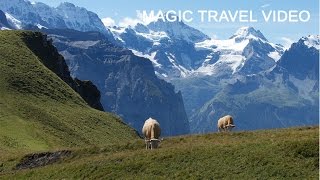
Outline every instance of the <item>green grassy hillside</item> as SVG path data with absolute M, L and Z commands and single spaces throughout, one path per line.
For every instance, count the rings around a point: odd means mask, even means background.
M 32 38 L 40 34 L 24 31 L 0 31 L 0 127 L 0 162 L 6 154 L 23 153 L 76 147 L 91 146 L 103 146 L 116 143 L 122 140 L 128 141 L 137 137 L 133 129 L 124 124 L 120 119 L 111 114 L 98 111 L 89 107 L 82 98 L 55 74 L 45 67 L 38 58 L 31 51 L 24 40 L 28 37 L 28 42 L 32 42 Z
M 122 145 L 108 146 L 101 148 L 76 149 L 72 150 L 71 156 L 61 160 L 54 164 L 43 167 L 19 171 L 11 170 L 20 158 L 16 157 L 2 164 L 2 175 L 0 172 L 0 178 L 9 179 L 23 179 L 27 178 L 32 179 L 148 179 L 152 178 L 159 179 L 319 179 L 319 127 L 304 127 L 302 128 L 280 129 L 272 130 L 249 132 L 215 133 L 211 134 L 177 137 L 165 139 L 162 143 L 160 148 L 156 150 L 145 150 L 143 140 L 139 140 Z

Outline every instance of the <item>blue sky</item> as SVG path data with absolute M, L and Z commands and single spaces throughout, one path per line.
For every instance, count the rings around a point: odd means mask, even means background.
M 297 41 L 300 37 L 311 34 L 319 34 L 319 0 L 243 0 L 239 1 L 231 0 L 200 0 L 146 0 L 118 0 L 114 1 L 108 0 L 33 0 L 43 2 L 54 7 L 58 6 L 61 2 L 70 2 L 78 6 L 83 7 L 98 14 L 100 18 L 110 17 L 117 24 L 130 21 L 137 19 L 137 10 L 160 10 L 164 11 L 173 10 L 190 10 L 194 12 L 194 20 L 188 24 L 202 31 L 208 35 L 220 39 L 225 39 L 229 37 L 241 26 L 252 26 L 263 33 L 269 41 L 285 45 L 291 41 Z M 233 13 L 237 10 L 253 10 L 254 17 L 258 18 L 258 22 L 252 23 L 235 22 L 231 23 L 222 22 L 218 23 L 210 22 L 200 22 L 200 18 L 196 16 L 198 10 L 215 10 L 219 12 L 223 10 L 231 10 Z M 309 11 L 311 16 L 308 22 L 281 22 L 266 22 L 262 20 L 261 10 L 269 11 L 270 10 L 282 10 L 286 11 L 293 10 L 305 10 Z

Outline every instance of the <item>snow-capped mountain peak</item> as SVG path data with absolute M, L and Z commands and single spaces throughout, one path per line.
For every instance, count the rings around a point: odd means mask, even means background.
M 98 31 L 106 35 L 110 34 L 106 29 L 98 15 L 84 8 L 78 7 L 71 3 L 64 3 L 60 4 L 57 8 L 51 7 L 43 3 L 36 2 L 32 3 L 26 0 L 0 0 L 0 9 L 6 13 L 11 15 L 16 21 L 20 21 L 22 26 L 26 26 L 31 25 L 50 28 L 63 29 L 67 28 L 82 31 Z
M 38 21 L 39 19 L 39 17 L 34 12 L 34 8 L 32 4 L 28 1 L 22 0 L 1 0 L 0 3 L 0 8 L 3 12 L 11 15 L 11 17 L 22 22 L 30 23 L 30 25 L 32 21 Z
M 235 39 L 237 41 L 241 41 L 247 39 L 260 39 L 264 41 L 268 41 L 267 40 L 264 36 L 260 31 L 255 29 L 252 27 L 242 27 L 238 29 L 234 35 L 229 38 L 231 39 Z
M 260 31 L 250 27 L 241 27 L 231 38 L 224 40 L 210 39 L 209 37 L 198 30 L 191 27 L 181 22 L 166 22 L 159 20 L 146 25 L 142 24 L 138 24 L 133 27 L 122 28 L 120 27 L 110 27 L 111 31 L 124 47 L 131 49 L 136 55 L 149 58 L 154 64 L 156 73 L 160 76 L 169 79 L 179 77 L 184 77 L 196 75 L 210 75 L 223 76 L 227 74 L 233 74 L 237 73 L 248 74 L 254 74 L 266 70 L 275 65 L 275 62 L 279 60 L 283 52 L 283 47 L 274 44 L 268 41 Z
M 20 8 L 18 9 L 14 9 L 17 10 L 21 10 L 19 11 L 26 10 L 27 10 L 32 7 L 32 3 L 28 2 L 30 1 L 22 0 L 1 0 L 0 3 L 0 5 L 3 11 L 5 11 L 10 8 L 14 5 L 17 5 L 15 6 Z
M 173 38 L 174 39 L 180 39 L 189 42 L 195 43 L 200 42 L 205 40 L 210 39 L 209 37 L 200 31 L 185 24 L 185 23 L 177 21 L 173 22 L 165 22 L 161 20 L 157 20 L 157 21 L 152 22 L 146 26 L 153 31 L 163 31 L 167 33 L 169 37 Z
M 150 29 L 148 29 L 148 27 L 140 23 L 138 23 L 134 26 L 134 30 L 135 30 L 140 33 L 150 33 Z
M 252 27 L 240 27 L 233 36 L 226 40 L 208 40 L 195 44 L 195 47 L 200 51 L 212 51 L 207 56 L 200 67 L 193 72 L 197 74 L 212 75 L 220 76 L 219 75 L 224 76 L 228 71 L 230 75 L 231 74 L 236 74 L 236 73 L 248 75 L 255 74 L 267 70 L 273 66 L 280 58 L 283 52 L 283 47 L 269 42 L 259 30 L 256 30 Z
M 73 4 L 68 2 L 63 2 L 56 8 L 67 8 L 65 9 L 69 8 L 72 9 L 77 7 Z
M 309 35 L 305 37 L 302 37 L 301 39 L 304 43 L 304 44 L 310 48 L 311 47 L 313 47 L 319 50 L 320 48 L 320 35 Z
M 59 5 L 56 9 L 59 15 L 63 17 L 67 26 L 72 29 L 82 29 L 82 31 L 89 31 L 94 29 L 99 31 L 101 32 L 105 32 L 106 30 L 104 25 L 98 15 L 81 7 L 76 6 L 72 3 L 64 2 Z

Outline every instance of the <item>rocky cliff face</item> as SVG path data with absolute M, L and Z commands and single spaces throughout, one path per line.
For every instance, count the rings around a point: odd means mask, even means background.
M 53 42 L 60 52 L 65 58 L 73 77 L 90 80 L 96 85 L 102 94 L 101 101 L 103 106 L 106 111 L 113 112 L 122 117 L 126 123 L 133 127 L 140 132 L 145 120 L 150 117 L 157 119 L 160 123 L 162 128 L 163 136 L 185 134 L 189 133 L 189 126 L 181 94 L 180 92 L 176 93 L 173 85 L 160 79 L 155 75 L 152 62 L 145 58 L 136 56 L 129 50 L 114 45 L 105 39 L 95 33 L 81 32 L 69 30 L 46 30 Z M 76 32 L 79 36 L 73 36 Z
M 30 49 L 37 55 L 39 59 L 45 66 L 56 74 L 73 89 L 92 107 L 99 110 L 104 110 L 100 102 L 100 93 L 94 84 L 88 81 L 83 81 L 76 79 L 71 78 L 69 70 L 67 65 L 63 57 L 59 54 L 57 50 L 52 44 L 52 42 L 47 40 L 47 36 L 39 32 L 35 32 L 33 37 L 25 37 L 24 40 Z
M 279 62 L 277 66 L 273 71 L 275 73 L 281 73 L 290 74 L 301 80 L 308 78 L 315 80 L 319 78 L 319 59 L 320 35 L 310 35 L 302 38 L 300 40 L 292 45 L 289 50 L 284 53 Z
M 108 71 L 105 81 L 106 91 L 105 98 L 103 98 L 104 106 L 107 110 L 115 112 L 119 115 L 126 119 L 129 124 L 139 130 L 140 130 L 145 120 L 149 117 L 156 118 L 160 122 L 164 135 L 175 135 L 188 133 L 189 128 L 181 94 L 180 92 L 176 94 L 172 85 L 164 81 L 159 79 L 155 76 L 151 62 L 149 60 L 128 54 L 130 55 L 119 55 L 123 57 L 115 61 L 106 62 L 105 66 Z
M 3 29 L 11 29 L 12 28 L 9 24 L 7 20 L 6 16 L 4 12 L 0 10 L 0 27 L 1 31 Z

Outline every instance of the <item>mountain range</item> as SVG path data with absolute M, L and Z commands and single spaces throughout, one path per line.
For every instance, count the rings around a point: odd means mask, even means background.
M 191 122 L 192 132 L 206 132 L 215 130 L 215 126 L 205 126 L 212 123 L 212 119 L 216 119 L 223 114 L 229 113 L 234 114 L 234 118 L 239 121 L 238 129 L 256 129 L 275 128 L 304 125 L 309 124 L 318 124 L 319 103 L 319 36 L 306 36 L 295 43 L 284 53 L 275 66 L 268 70 L 258 74 L 238 77 L 229 82 L 197 111 L 191 116 Z
M 114 36 L 123 46 L 132 50 L 136 55 L 148 58 L 153 62 L 157 75 L 169 81 L 176 78 L 195 76 L 203 76 L 207 75 L 211 76 L 220 77 L 229 76 L 236 73 L 243 74 L 254 74 L 268 69 L 275 65 L 275 63 L 281 56 L 284 50 L 283 46 L 271 43 L 267 40 L 259 30 L 256 30 L 252 27 L 241 27 L 236 33 L 226 40 L 217 40 L 211 39 L 206 35 L 199 31 L 181 22 L 163 22 L 160 20 L 146 25 L 138 24 L 133 27 L 122 28 L 116 27 L 111 27 L 110 29 Z
M 319 35 L 310 35 L 302 38 L 287 50 L 281 45 L 270 42 L 261 32 L 252 27 L 240 27 L 229 39 L 223 40 L 212 39 L 200 31 L 182 22 L 164 22 L 160 20 L 146 24 L 139 24 L 127 27 L 105 27 L 96 14 L 69 3 L 63 3 L 54 9 L 42 3 L 32 3 L 22 0 L 2 0 L 0 4 L 0 25 L 2 29 L 30 29 L 47 33 L 60 53 L 65 59 L 72 77 L 82 79 L 87 79 L 93 82 L 101 93 L 101 103 L 104 109 L 115 113 L 122 117 L 128 124 L 138 130 L 147 116 L 154 116 L 160 120 L 164 127 L 166 135 L 173 135 L 189 133 L 189 122 L 191 132 L 196 133 L 214 131 L 216 119 L 226 114 L 231 114 L 236 119 L 237 129 L 258 129 L 283 127 L 314 124 L 318 124 L 319 100 Z

